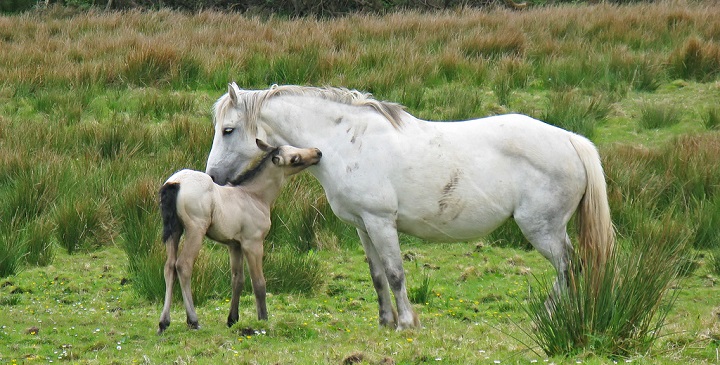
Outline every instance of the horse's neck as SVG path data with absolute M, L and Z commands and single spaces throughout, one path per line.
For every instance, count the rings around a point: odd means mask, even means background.
M 278 196 L 285 179 L 283 171 L 279 168 L 275 166 L 266 166 L 261 172 L 250 180 L 244 182 L 238 186 L 240 188 L 245 192 L 252 195 L 262 202 L 270 206 Z

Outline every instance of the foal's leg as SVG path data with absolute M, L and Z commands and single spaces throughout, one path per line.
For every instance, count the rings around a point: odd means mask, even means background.
M 398 236 L 394 221 L 392 219 L 374 216 L 364 216 L 363 220 L 368 236 L 383 266 L 388 283 L 395 297 L 398 316 L 397 329 L 401 330 L 420 326 L 418 318 L 412 307 L 407 294 L 404 269 L 403 269 Z
M 167 257 L 164 269 L 164 274 L 166 289 L 163 308 L 160 317 L 158 334 L 161 334 L 170 324 L 170 310 L 172 299 L 172 294 L 176 272 L 175 266 L 176 262 L 176 256 L 178 249 L 180 237 L 180 234 L 172 234 L 169 239 L 165 243 L 166 247 Z
M 357 229 L 358 234 L 364 249 L 368 262 L 371 277 L 378 297 L 379 317 L 379 322 L 381 326 L 396 327 L 397 313 L 392 304 L 392 300 L 383 264 L 368 235 L 364 230 Z
M 190 328 L 197 329 L 199 328 L 198 318 L 194 306 L 191 287 L 191 279 L 194 263 L 199 253 L 206 230 L 205 228 L 187 224 L 186 227 L 186 233 L 183 250 L 180 253 L 176 263 L 176 268 L 177 274 L 180 284 L 187 317 L 187 323 Z
M 230 259 L 231 275 L 232 295 L 230 305 L 230 310 L 227 322 L 228 327 L 232 327 L 238 321 L 239 317 L 238 313 L 239 301 L 241 290 L 244 283 L 244 265 L 242 248 L 239 243 L 230 243 L 228 246 Z
M 247 240 L 242 243 L 243 252 L 248 262 L 248 266 L 253 288 L 255 298 L 257 315 L 259 320 L 267 320 L 268 318 L 266 303 L 266 284 L 262 268 L 263 250 L 263 241 Z

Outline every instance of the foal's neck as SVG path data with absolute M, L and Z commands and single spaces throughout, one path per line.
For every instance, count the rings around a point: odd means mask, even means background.
M 251 194 L 267 205 L 271 205 L 279 195 L 285 179 L 285 175 L 282 168 L 275 166 L 270 163 L 270 166 L 266 166 L 262 171 L 251 179 L 244 182 L 240 185 L 237 186 L 250 194 Z
M 272 158 L 276 151 L 265 154 L 256 165 L 231 182 L 230 184 L 239 188 L 248 193 L 253 195 L 263 202 L 269 205 L 276 199 L 280 192 L 282 186 L 285 180 L 285 173 L 281 167 L 275 166 L 272 162 Z

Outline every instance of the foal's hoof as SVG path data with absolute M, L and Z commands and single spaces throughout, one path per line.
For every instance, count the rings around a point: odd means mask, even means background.
M 197 330 L 200 328 L 199 323 L 195 321 L 196 322 L 188 321 L 187 324 L 190 329 Z
M 227 323 L 227 327 L 230 328 L 236 323 L 238 322 L 238 319 L 234 319 L 228 318 Z

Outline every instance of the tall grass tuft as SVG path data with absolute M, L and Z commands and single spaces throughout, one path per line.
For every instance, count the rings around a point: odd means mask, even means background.
M 423 270 L 422 275 L 422 279 L 419 285 L 410 287 L 408 289 L 408 297 L 411 303 L 420 304 L 430 304 L 435 297 L 433 290 L 433 284 L 431 276 L 430 271 L 426 270 Z
M 341 246 L 347 246 L 351 245 L 350 241 L 356 238 L 355 229 L 339 220 L 332 211 L 319 183 L 306 173 L 302 173 L 290 179 L 273 208 L 271 215 L 272 225 L 267 237 L 268 244 L 272 246 L 291 246 L 303 251 L 307 251 L 317 248 L 323 243 L 318 243 L 318 233 L 322 233 L 323 239 L 334 237 Z
M 646 129 L 654 129 L 667 128 L 680 122 L 680 111 L 678 107 L 670 104 L 651 103 L 645 102 L 641 107 L 641 115 L 638 122 L 641 128 Z
M 192 56 L 186 55 L 182 51 L 175 48 L 175 44 L 166 44 L 145 42 L 131 51 L 127 57 L 123 74 L 128 81 L 139 86 L 166 86 L 170 85 L 179 88 L 194 85 L 202 78 L 203 72 L 201 65 Z
M 475 34 L 470 35 L 461 43 L 460 48 L 467 57 L 478 58 L 499 58 L 505 56 L 520 56 L 524 54 L 526 47 L 526 38 L 525 34 L 516 30 L 506 30 L 501 33 L 488 33 L 481 31 Z
M 703 41 L 695 37 L 689 39 L 680 47 L 679 47 L 671 54 L 669 62 L 673 76 L 684 79 L 705 82 L 715 79 L 720 73 L 720 47 L 716 42 L 708 41 Z
M 142 179 L 133 183 L 122 192 L 122 206 L 119 210 L 125 212 L 121 218 L 122 239 L 123 247 L 128 259 L 128 271 L 131 277 L 134 290 L 141 296 L 152 300 L 162 298 L 164 294 L 164 279 L 163 275 L 164 255 L 165 250 L 161 242 L 161 232 L 162 226 L 157 206 L 156 194 L 160 185 L 149 179 Z
M 702 117 L 703 125 L 706 129 L 712 130 L 716 130 L 720 129 L 720 107 L 716 106 L 712 106 L 707 109 L 705 113 Z
M 531 289 L 526 310 L 536 329 L 526 333 L 549 356 L 573 356 L 586 353 L 598 355 L 626 357 L 646 353 L 658 337 L 676 296 L 667 294 L 687 260 L 687 237 L 679 238 L 666 232 L 668 225 L 661 224 L 654 227 L 649 235 L 618 245 L 605 266 L 595 268 L 591 260 L 584 260 L 585 264 L 580 264 L 581 260 L 573 260 L 568 273 L 569 283 L 561 293 L 553 299 L 554 312 L 550 315 L 545 304 L 546 295 L 551 289 L 550 283 L 542 283 L 539 289 Z
M 68 254 L 72 254 L 79 250 L 87 250 L 96 249 L 113 241 L 114 230 L 113 220 L 107 200 L 95 202 L 86 197 L 81 198 L 70 199 L 56 210 L 55 215 L 56 234 L 58 242 L 67 250 Z
M 509 105 L 509 98 L 513 90 L 527 86 L 530 78 L 531 72 L 529 65 L 523 62 L 523 60 L 517 57 L 506 57 L 500 60 L 497 70 L 493 78 L 491 87 L 500 104 L 505 105 Z
M 0 231 L 0 278 L 7 277 L 16 274 L 22 268 L 25 252 L 25 243 L 19 239 L 19 232 L 15 230 L 8 230 L 6 231 Z
M 293 247 L 289 246 L 284 246 L 273 249 L 266 253 L 263 266 L 268 291 L 275 293 L 301 293 L 308 294 L 318 292 L 326 283 L 328 278 L 326 267 L 317 254 L 312 251 L 304 253 Z
M 708 264 L 710 272 L 711 272 L 716 275 L 720 275 L 720 247 L 713 249 L 710 253 L 708 259 Z
M 37 266 L 46 266 L 51 264 L 54 259 L 55 254 L 53 237 L 55 233 L 56 224 L 49 216 L 43 216 L 31 222 L 26 226 L 23 239 L 25 247 L 25 255 L 24 260 L 28 265 Z
M 584 96 L 577 90 L 571 90 L 567 91 L 559 91 L 550 93 L 548 100 L 548 107 L 541 117 L 546 122 L 582 135 L 588 138 L 592 138 L 595 132 L 596 126 L 605 119 L 610 110 L 610 104 L 607 98 L 599 95 L 589 96 Z

